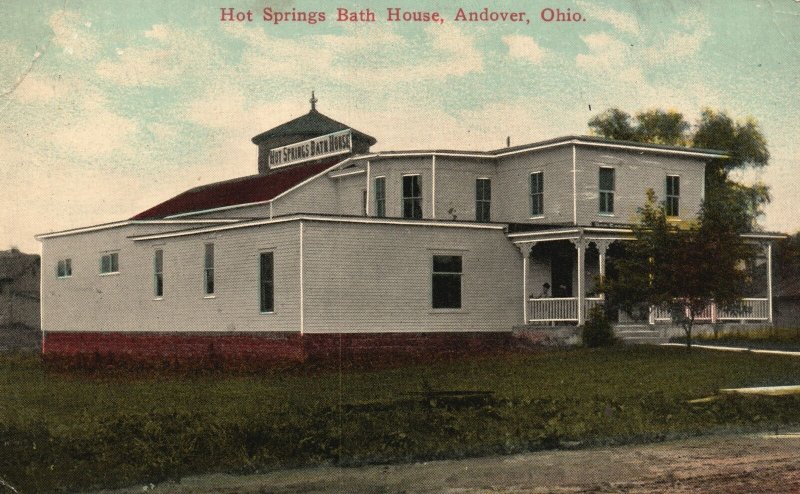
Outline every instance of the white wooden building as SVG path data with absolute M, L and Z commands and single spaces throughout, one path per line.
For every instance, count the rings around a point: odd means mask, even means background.
M 162 344 L 174 347 L 198 335 L 234 338 L 256 335 L 391 334 L 395 338 L 413 334 L 503 334 L 522 324 L 582 324 L 590 307 L 603 301 L 595 292 L 594 279 L 605 272 L 607 250 L 617 242 L 632 239 L 630 227 L 650 188 L 665 202 L 674 222 L 695 219 L 704 196 L 704 164 L 724 157 L 722 152 L 571 136 L 490 151 L 424 150 L 371 152 L 375 139 L 317 112 L 313 99 L 310 113 L 252 138 L 259 149 L 258 174 L 194 188 L 127 220 L 39 235 L 42 246 L 42 326 L 46 353 L 130 349 L 142 335 L 160 335 Z M 748 322 L 772 323 L 771 271 L 768 267 L 766 292 L 745 301 Z M 771 265 L 771 241 L 776 235 L 753 233 L 747 237 L 764 244 L 767 267 Z M 709 310 L 708 320 L 742 320 L 742 316 Z M 667 314 L 654 313 L 653 322 L 664 322 Z

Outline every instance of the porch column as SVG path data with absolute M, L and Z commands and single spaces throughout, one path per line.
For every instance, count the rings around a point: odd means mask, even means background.
M 529 260 L 531 251 L 536 242 L 528 242 L 515 244 L 522 254 L 523 258 L 523 319 L 523 323 L 528 324 L 529 317 L 528 310 L 529 303 L 528 284 Z
M 595 244 L 599 254 L 599 277 L 602 282 L 605 279 L 606 273 L 606 254 L 609 247 L 613 240 L 594 240 L 590 242 Z M 605 294 L 601 292 L 600 297 L 601 299 L 605 299 Z
M 584 311 L 585 301 L 585 258 L 586 242 L 582 236 L 578 238 L 569 240 L 576 246 L 577 254 L 577 279 L 578 283 L 577 292 L 577 322 L 579 326 L 585 324 L 585 315 Z
M 768 289 L 767 293 L 768 303 L 768 320 L 770 324 L 773 324 L 773 297 L 772 274 L 772 243 L 768 241 L 767 246 L 767 275 Z

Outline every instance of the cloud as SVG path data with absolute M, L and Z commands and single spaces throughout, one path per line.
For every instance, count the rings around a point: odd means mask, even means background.
M 131 46 L 117 50 L 117 57 L 113 60 L 102 60 L 96 67 L 97 74 L 104 79 L 121 86 L 152 86 L 161 87 L 178 85 L 186 82 L 190 74 L 209 73 L 208 67 L 216 62 L 215 50 L 200 34 L 166 25 L 160 24 L 143 33 L 141 38 L 134 41 L 143 42 L 148 46 Z
M 91 30 L 91 23 L 84 19 L 76 12 L 65 10 L 63 11 L 57 11 L 50 16 L 48 23 L 54 34 L 53 40 L 57 45 L 62 47 L 64 53 L 75 58 L 84 60 L 92 58 L 99 52 L 99 44 Z
M 16 114 L 17 124 L 5 129 L 0 129 L 0 137 L 20 138 L 20 132 L 24 132 L 24 141 L 41 156 L 51 153 L 69 160 L 90 160 L 114 156 L 118 158 L 132 154 L 133 145 L 138 129 L 135 120 L 115 112 L 104 92 L 84 79 L 68 76 L 55 75 L 51 76 L 41 73 L 30 73 L 13 93 L 11 110 Z
M 698 53 L 704 41 L 709 38 L 711 34 L 708 20 L 702 15 L 686 15 L 678 19 L 678 23 L 684 30 L 671 32 L 660 42 L 648 47 L 644 51 L 645 59 L 652 64 L 662 64 L 670 62 L 678 62 L 693 56 Z
M 583 11 L 586 17 L 593 21 L 600 21 L 611 25 L 620 32 L 634 35 L 638 35 L 640 31 L 639 23 L 635 16 L 609 8 L 604 7 L 594 3 L 590 3 L 583 1 L 578 1 L 577 4 Z
M 541 63 L 544 59 L 547 52 L 539 46 L 533 38 L 525 35 L 508 35 L 501 38 L 507 46 L 509 51 L 509 57 L 513 59 L 519 59 L 530 63 L 537 64 Z
M 29 73 L 24 79 L 17 88 L 14 95 L 17 100 L 23 103 L 45 103 L 64 96 L 69 90 L 63 82 L 48 78 L 39 74 L 33 73 Z
M 645 79 L 641 67 L 641 62 L 634 57 L 630 45 L 606 33 L 602 32 L 589 34 L 580 37 L 589 49 L 589 53 L 581 53 L 576 56 L 575 63 L 578 68 L 596 77 L 602 77 L 612 81 L 619 81 L 627 84 L 644 85 Z
M 362 30 L 346 29 L 342 35 L 316 35 L 290 39 L 269 35 L 263 30 L 243 25 L 229 25 L 224 27 L 230 35 L 247 43 L 240 66 L 245 67 L 251 77 L 309 81 L 309 78 L 332 81 L 362 87 L 409 82 L 440 81 L 482 71 L 484 67 L 483 54 L 477 47 L 473 36 L 452 25 L 427 26 L 421 39 L 399 36 L 394 28 L 385 26 L 371 27 Z
M 63 151 L 84 158 L 104 158 L 123 151 L 132 151 L 131 145 L 138 126 L 135 121 L 117 114 L 108 109 L 101 97 L 97 96 L 91 100 L 87 100 L 80 110 L 80 117 L 67 119 L 62 126 L 57 127 L 51 141 Z

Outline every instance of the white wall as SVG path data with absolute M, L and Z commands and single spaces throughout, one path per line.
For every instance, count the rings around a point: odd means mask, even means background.
M 49 239 L 43 241 L 43 330 L 51 331 L 299 331 L 299 226 L 296 222 L 158 240 L 134 242 L 127 236 L 146 233 L 141 227 L 134 226 Z M 265 250 L 273 251 L 275 256 L 275 314 L 261 314 L 259 303 L 259 253 Z M 215 243 L 215 298 L 203 298 L 204 243 Z M 153 256 L 156 249 L 164 250 L 164 295 L 162 300 L 155 300 L 153 285 Z M 119 251 L 120 274 L 100 276 L 99 257 L 106 250 Z M 55 263 L 64 256 L 72 259 L 73 277 L 62 279 L 55 278 Z
M 346 224 L 304 222 L 304 244 L 305 332 L 352 332 L 455 331 L 507 331 L 522 321 L 522 255 L 500 230 L 485 230 L 420 226 Z M 433 310 L 431 306 L 432 257 L 436 254 L 463 256 L 462 310 Z

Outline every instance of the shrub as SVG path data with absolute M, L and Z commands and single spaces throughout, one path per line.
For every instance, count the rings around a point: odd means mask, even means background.
M 591 348 L 614 345 L 615 339 L 611 324 L 602 308 L 600 307 L 593 307 L 589 313 L 589 317 L 582 329 L 582 340 L 584 345 Z

